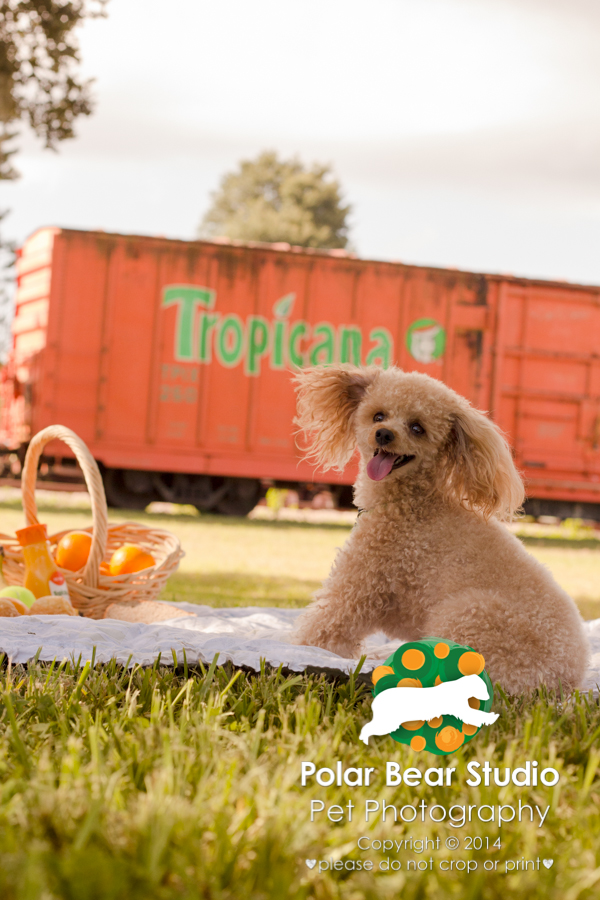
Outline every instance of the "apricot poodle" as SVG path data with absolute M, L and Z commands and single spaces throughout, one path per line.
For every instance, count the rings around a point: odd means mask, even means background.
M 312 605 L 300 617 L 295 641 L 324 648 L 349 659 L 359 657 L 364 637 L 381 630 L 391 639 L 414 640 L 436 635 L 469 645 L 484 656 L 489 676 L 510 693 L 529 692 L 542 683 L 568 692 L 580 685 L 588 664 L 589 648 L 576 604 L 503 524 L 523 504 L 524 488 L 503 435 L 490 419 L 441 382 L 423 374 L 399 370 L 339 365 L 308 369 L 297 375 L 298 423 L 307 440 L 307 456 L 322 468 L 343 470 L 358 448 L 360 460 L 354 495 L 361 514 Z

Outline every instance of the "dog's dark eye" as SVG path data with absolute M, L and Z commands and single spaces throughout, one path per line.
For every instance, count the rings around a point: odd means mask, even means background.
M 425 434 L 425 429 L 417 422 L 415 422 L 410 425 L 410 429 L 413 434 L 421 436 Z
M 373 422 L 380 422 L 384 420 L 385 418 L 385 414 L 381 412 L 377 412 L 373 417 Z

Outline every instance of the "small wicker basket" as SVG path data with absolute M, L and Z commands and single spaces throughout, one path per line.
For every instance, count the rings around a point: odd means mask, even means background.
M 107 607 L 114 602 L 154 600 L 163 588 L 169 576 L 175 572 L 183 555 L 179 540 L 168 531 L 152 528 L 133 522 L 109 525 L 103 483 L 97 464 L 84 442 L 72 430 L 60 425 L 52 425 L 40 431 L 30 442 L 25 459 L 21 480 L 24 512 L 27 525 L 39 524 L 35 495 L 38 463 L 45 445 L 54 439 L 60 439 L 72 449 L 82 470 L 91 500 L 93 525 L 85 530 L 92 534 L 92 543 L 88 560 L 84 568 L 75 572 L 60 568 L 67 582 L 73 606 L 88 617 L 96 619 L 102 618 Z M 157 563 L 153 566 L 130 575 L 108 576 L 100 574 L 99 568 L 102 561 L 108 562 L 114 551 L 125 542 L 135 543 L 152 554 Z M 25 574 L 23 555 L 16 536 L 0 535 L 4 553 L 4 577 L 9 584 L 23 585 Z M 62 531 L 48 537 L 53 550 L 67 531 Z

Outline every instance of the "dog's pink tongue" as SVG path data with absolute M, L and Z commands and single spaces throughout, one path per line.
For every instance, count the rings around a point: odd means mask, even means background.
M 372 457 L 367 465 L 367 473 L 370 478 L 375 481 L 381 480 L 389 474 L 397 457 L 395 454 L 380 452 L 376 456 Z

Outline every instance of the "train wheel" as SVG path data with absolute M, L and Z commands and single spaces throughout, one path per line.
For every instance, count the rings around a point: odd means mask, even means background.
M 226 489 L 223 497 L 215 504 L 214 511 L 223 515 L 244 517 L 249 514 L 257 504 L 261 493 L 261 485 L 258 480 L 245 478 L 227 478 L 224 485 Z
M 200 512 L 211 508 L 212 501 L 220 496 L 216 491 L 213 484 L 214 478 L 204 475 L 180 473 L 155 473 L 153 483 L 161 500 L 181 504 L 193 504 Z
M 108 469 L 103 471 L 103 480 L 108 507 L 136 510 L 143 510 L 150 503 L 158 498 L 151 481 L 151 473 L 140 471 L 112 469 Z

